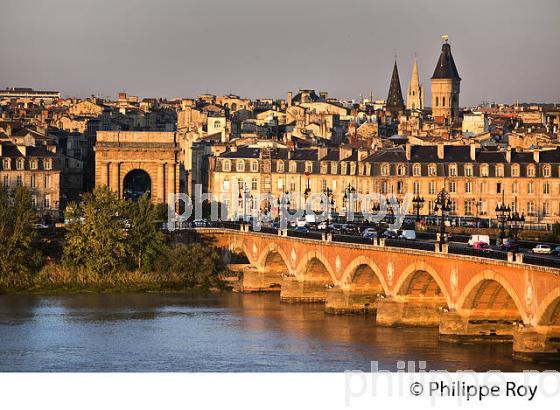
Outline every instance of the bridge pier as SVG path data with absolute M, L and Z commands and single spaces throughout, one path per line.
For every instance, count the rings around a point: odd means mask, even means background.
M 367 313 L 375 313 L 377 309 L 377 292 L 369 290 L 362 290 L 342 289 L 338 287 L 331 288 L 326 291 L 326 301 L 325 312 L 333 314 L 344 314 Z
M 388 326 L 437 327 L 441 320 L 443 313 L 441 301 L 437 300 L 405 299 L 385 298 L 387 299 L 379 299 L 377 303 L 377 311 L 376 322 L 382 326 Z
M 318 280 L 302 280 L 292 276 L 285 276 L 283 279 L 280 294 L 280 298 L 281 302 L 291 303 L 306 302 L 325 302 L 327 289 L 324 281 Z
M 532 327 L 517 327 L 513 334 L 513 357 L 519 360 L 535 362 L 541 362 L 560 361 L 560 329 L 546 328 L 538 330 Z
M 439 326 L 440 340 L 448 342 L 457 343 L 489 342 L 500 343 L 512 343 L 514 331 L 518 321 L 514 319 L 492 319 L 460 316 L 457 312 L 448 312 L 443 317 Z
M 261 271 L 251 266 L 247 266 L 242 271 L 242 291 L 247 293 L 258 292 L 280 292 L 280 288 L 283 280 L 281 273 L 273 271 Z

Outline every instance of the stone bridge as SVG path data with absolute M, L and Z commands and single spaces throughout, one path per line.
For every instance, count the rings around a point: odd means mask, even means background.
M 278 235 L 225 229 L 198 229 L 197 233 L 210 240 L 226 254 L 245 255 L 247 264 L 243 265 L 242 287 L 244 291 L 279 291 L 283 302 L 324 302 L 328 313 L 373 312 L 379 325 L 394 326 L 438 326 L 441 339 L 452 342 L 494 341 L 514 343 L 514 356 L 521 359 L 534 360 L 560 358 L 560 270 L 516 262 L 496 260 L 472 256 L 448 254 L 444 247 L 437 252 L 389 247 L 381 240 L 375 245 L 333 242 L 325 234 L 322 240 L 289 237 L 281 230 Z

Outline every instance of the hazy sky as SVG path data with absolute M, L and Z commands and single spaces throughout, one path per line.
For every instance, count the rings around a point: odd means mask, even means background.
M 356 98 L 373 90 L 375 98 L 386 98 L 394 57 L 397 53 L 403 95 L 408 84 L 413 56 L 417 52 L 420 74 L 429 96 L 429 80 L 441 49 L 441 35 L 447 33 L 462 81 L 461 88 L 461 105 L 490 101 L 512 102 L 516 96 L 522 101 L 560 101 L 560 0 L 274 0 L 0 0 L 0 86 L 29 86 L 42 89 L 58 89 L 66 96 L 85 96 L 95 93 L 114 97 L 121 90 L 144 97 L 186 97 L 208 92 L 218 94 L 233 93 L 248 97 L 285 97 L 287 91 L 308 88 L 327 91 L 338 98 Z

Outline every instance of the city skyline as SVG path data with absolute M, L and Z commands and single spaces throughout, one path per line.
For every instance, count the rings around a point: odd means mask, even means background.
M 0 46 L 3 58 L 0 62 L 0 88 L 26 86 L 38 89 L 60 89 L 64 96 L 84 97 L 93 94 L 112 96 L 123 90 L 131 94 L 147 97 L 187 97 L 209 92 L 216 95 L 232 93 L 248 98 L 285 98 L 287 91 L 308 88 L 328 91 L 332 97 L 357 100 L 362 93 L 366 98 L 372 91 L 375 99 L 386 99 L 395 55 L 398 62 L 402 89 L 406 90 L 411 74 L 414 54 L 417 58 L 421 83 L 426 87 L 426 106 L 430 100 L 429 79 L 440 51 L 441 35 L 447 34 L 463 79 L 461 106 L 470 106 L 486 101 L 513 103 L 516 97 L 521 102 L 558 102 L 559 77 L 555 74 L 560 60 L 552 54 L 560 30 L 553 23 L 554 9 L 560 10 L 560 4 L 550 1 L 506 7 L 509 3 L 498 1 L 481 9 L 476 1 L 463 5 L 448 5 L 438 0 L 418 4 L 398 1 L 392 3 L 355 1 L 342 5 L 332 2 L 306 2 L 302 4 L 289 0 L 279 4 L 258 4 L 251 0 L 242 0 L 232 4 L 177 2 L 170 0 L 155 6 L 140 0 L 123 4 L 110 4 L 103 1 L 93 4 L 55 0 L 56 8 L 31 1 L 7 1 L 0 7 L 5 15 L 18 15 L 30 24 L 17 24 L 21 19 L 8 20 L 0 30 L 14 40 Z M 43 19 L 53 24 L 40 25 Z

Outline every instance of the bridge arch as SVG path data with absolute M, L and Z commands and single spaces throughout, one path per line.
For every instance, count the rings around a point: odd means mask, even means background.
M 520 299 L 513 287 L 505 277 L 491 270 L 485 270 L 472 278 L 465 287 L 459 297 L 457 303 L 457 309 L 460 313 L 488 318 L 487 316 L 497 316 L 502 318 L 515 319 L 521 319 L 525 323 L 529 323 L 528 319 Z M 500 312 L 500 315 L 496 315 L 495 312 Z
M 228 250 L 229 252 L 230 263 L 246 263 L 242 260 L 237 260 L 235 259 L 245 258 L 249 264 L 253 264 L 252 253 L 247 249 L 246 245 L 243 241 L 239 242 L 236 241 L 231 243 Z
M 343 273 L 341 281 L 341 286 L 349 288 L 353 287 L 362 288 L 380 288 L 384 294 L 388 294 L 388 288 L 383 274 L 375 262 L 371 259 L 365 256 L 360 256 L 352 260 Z
M 556 326 L 560 327 L 560 288 L 556 288 L 556 289 L 548 293 L 538 307 L 536 317 L 537 322 L 536 323 L 537 325 L 552 326 Z
M 329 262 L 321 252 L 314 250 L 309 252 L 305 255 L 297 266 L 295 274 L 300 279 L 305 281 L 310 279 L 315 280 L 321 280 L 332 284 L 336 283 L 336 277 L 332 268 Z
M 406 296 L 416 298 L 431 298 L 435 299 L 440 298 L 445 302 L 448 307 L 452 306 L 452 301 L 444 281 L 434 268 L 423 261 L 417 261 L 405 268 L 402 272 L 394 288 L 394 292 L 395 296 Z
M 281 262 L 285 265 L 287 271 L 289 271 L 290 266 L 288 257 L 282 248 L 278 246 L 274 243 L 270 243 L 261 253 L 257 261 L 256 265 L 259 269 L 264 270 L 273 263 L 277 264 Z

